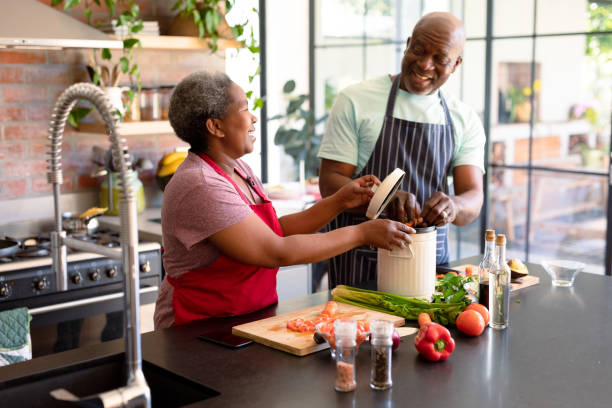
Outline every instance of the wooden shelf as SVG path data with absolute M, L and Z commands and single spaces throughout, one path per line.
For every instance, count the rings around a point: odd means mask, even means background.
M 179 36 L 146 36 L 143 35 L 134 37 L 140 40 L 143 49 L 162 50 L 209 50 L 210 39 L 201 39 L 197 37 Z M 222 50 L 230 48 L 241 48 L 244 46 L 243 42 L 232 40 L 218 39 L 217 44 L 219 50 Z M 120 39 L 120 36 L 112 36 L 115 38 Z
M 136 122 L 121 122 L 118 126 L 118 131 L 121 136 L 129 136 L 153 134 L 170 134 L 174 133 L 169 121 L 140 121 Z M 80 123 L 78 130 L 80 132 L 101 134 L 99 133 L 106 133 L 104 124 L 96 122 L 92 123 Z

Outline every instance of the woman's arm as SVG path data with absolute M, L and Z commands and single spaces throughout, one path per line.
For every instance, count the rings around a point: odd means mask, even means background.
M 284 216 L 279 219 L 283 231 L 283 235 L 287 236 L 296 234 L 313 233 L 318 231 L 341 212 L 347 209 L 361 206 L 369 202 L 374 193 L 370 189 L 373 184 L 380 184 L 380 181 L 374 176 L 368 175 L 354 180 L 350 180 L 333 194 L 321 200 L 308 209 L 300 212 Z
M 277 235 L 255 214 L 251 214 L 239 222 L 227 228 L 212 235 L 209 239 L 221 252 L 243 263 L 263 266 L 272 268 L 282 266 L 317 262 L 334 256 L 361 245 L 368 245 L 390 249 L 395 246 L 404 247 L 413 241 L 408 234 L 415 233 L 413 229 L 401 223 L 388 220 L 372 220 L 353 226 L 341 228 L 327 233 L 315 234 L 299 234 L 282 237 Z

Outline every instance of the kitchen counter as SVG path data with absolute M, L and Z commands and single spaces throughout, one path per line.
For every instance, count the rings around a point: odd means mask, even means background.
M 374 391 L 369 388 L 369 343 L 364 343 L 357 354 L 357 390 L 349 393 L 340 393 L 333 390 L 335 368 L 327 350 L 300 358 L 256 343 L 235 350 L 198 340 L 197 336 L 212 330 L 228 330 L 234 325 L 326 302 L 329 294 L 324 292 L 281 303 L 254 314 L 236 318 L 210 319 L 143 335 L 143 359 L 207 386 L 221 394 L 191 406 L 214 407 L 336 407 L 416 406 L 491 407 L 609 407 L 609 386 L 612 369 L 612 357 L 609 352 L 609 340 L 612 336 L 612 304 L 609 300 L 612 284 L 610 277 L 582 273 L 577 277 L 574 288 L 552 288 L 550 279 L 539 265 L 529 265 L 530 273 L 540 277 L 540 284 L 523 290 L 511 297 L 509 330 L 499 332 L 488 328 L 480 337 L 467 337 L 451 327 L 451 332 L 456 341 L 456 349 L 446 362 L 430 363 L 419 356 L 413 345 L 414 335 L 403 338 L 400 347 L 393 355 L 393 388 L 386 391 Z M 118 340 L 37 359 L 0 369 L 0 401 L 6 401 L 7 389 L 18 378 L 72 362 L 120 352 L 124 343 Z M 456 262 L 461 264 L 478 262 L 474 257 Z

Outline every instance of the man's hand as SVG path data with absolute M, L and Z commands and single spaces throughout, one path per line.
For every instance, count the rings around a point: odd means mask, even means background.
M 458 210 L 457 206 L 451 197 L 442 192 L 435 192 L 424 205 L 421 215 L 424 221 L 428 225 L 434 225 L 439 227 L 450 223 L 454 222 L 458 214 Z
M 420 221 L 421 219 L 421 211 L 420 204 L 418 203 L 415 195 L 405 191 L 398 190 L 387 208 L 387 216 L 392 219 L 402 222 L 415 220 Z
M 371 188 L 374 184 L 379 185 L 380 181 L 378 178 L 372 175 L 367 175 L 351 181 L 340 188 L 332 197 L 338 201 L 342 209 L 347 209 L 357 207 L 369 203 L 369 202 L 374 194 Z

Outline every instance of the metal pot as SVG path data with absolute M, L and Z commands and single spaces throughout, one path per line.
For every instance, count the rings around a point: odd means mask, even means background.
M 0 239 L 0 257 L 9 257 L 16 253 L 18 251 L 19 247 L 19 243 L 15 241 L 6 239 Z
M 67 212 L 62 214 L 62 225 L 64 230 L 71 234 L 76 235 L 87 235 L 95 233 L 99 228 L 99 222 L 97 217 L 86 217 L 82 218 L 69 212 Z

